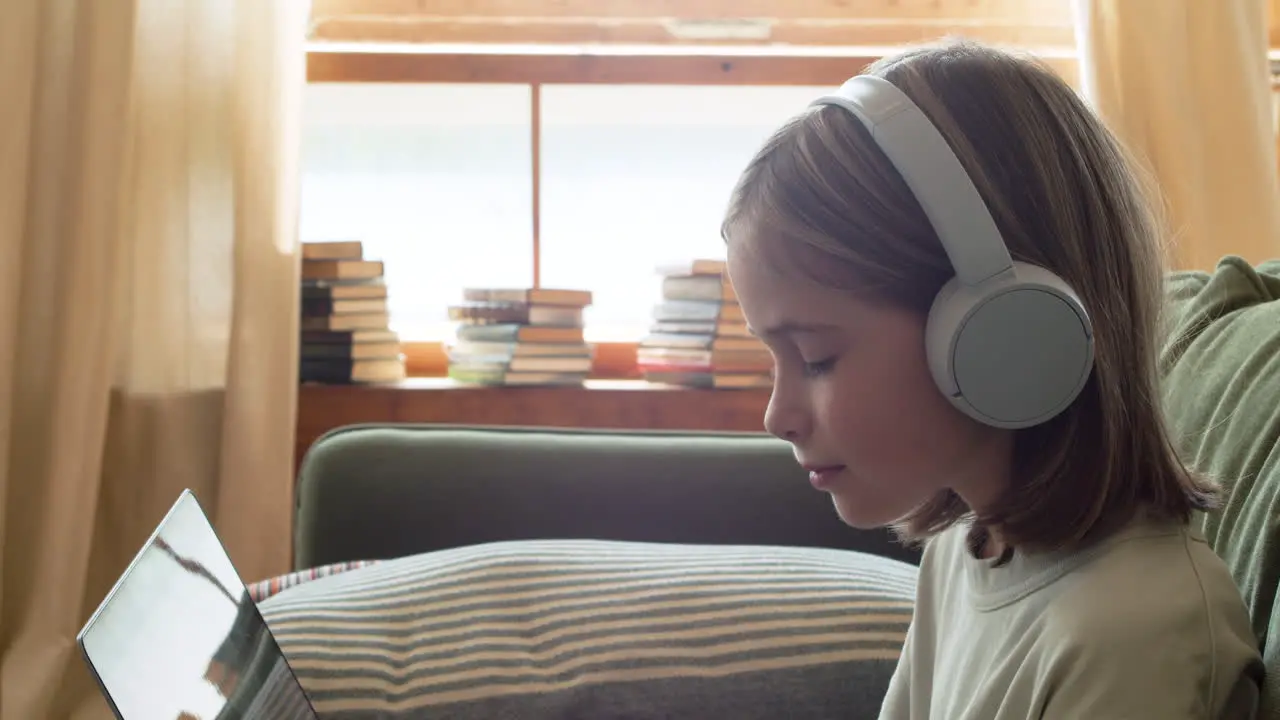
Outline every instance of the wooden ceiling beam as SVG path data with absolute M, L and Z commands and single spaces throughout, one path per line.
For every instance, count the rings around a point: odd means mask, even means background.
M 947 35 L 963 35 L 980 41 L 1039 47 L 1061 48 L 1075 44 L 1071 0 L 312 0 L 312 40 L 337 42 L 506 43 L 511 42 L 582 43 L 767 43 L 804 45 L 846 45 L 899 44 L 926 41 Z M 715 21 L 766 21 L 773 24 L 768 37 L 678 38 L 671 31 L 673 23 Z M 1267 0 L 1269 47 L 1280 50 L 1280 0 Z
M 711 45 L 882 46 L 923 43 L 955 34 L 984 42 L 1040 48 L 1063 48 L 1074 46 L 1073 20 L 1068 0 L 324 0 L 313 0 L 310 40 L 321 42 L 374 42 L 444 44 L 502 43 Z
M 947 20 L 968 20 L 1013 21 L 1025 24 L 1070 26 L 1072 22 L 1071 3 L 1066 0 L 556 0 L 312 0 L 313 17 L 319 20 L 347 16 L 385 16 L 400 17 L 429 16 L 443 18 L 475 17 L 506 20 L 523 18 L 666 19 L 708 20 L 744 18 L 924 21 Z
M 724 34 L 684 33 L 669 24 L 654 22 L 582 22 L 560 21 L 514 22 L 478 22 L 467 19 L 434 21 L 425 19 L 393 21 L 364 18 L 341 18 L 319 23 L 313 27 L 310 37 L 313 41 L 470 44 L 475 43 L 542 43 L 574 45 L 604 43 L 633 44 L 736 44 L 745 45 L 774 44 L 808 46 L 881 46 L 924 43 L 948 36 L 960 36 L 983 42 L 1030 47 L 1070 47 L 1074 42 L 1074 29 L 1069 27 L 934 22 L 922 23 L 790 22 L 762 26 L 757 33 L 752 26 Z

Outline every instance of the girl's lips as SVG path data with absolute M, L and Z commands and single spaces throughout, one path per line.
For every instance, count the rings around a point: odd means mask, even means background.
M 831 485 L 846 467 L 841 465 L 822 466 L 804 465 L 803 468 L 809 471 L 809 478 L 811 483 L 816 489 L 823 490 Z

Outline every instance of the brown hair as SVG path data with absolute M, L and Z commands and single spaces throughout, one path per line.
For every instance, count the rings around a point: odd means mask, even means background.
M 1169 439 L 1160 411 L 1156 369 L 1164 272 L 1160 226 L 1142 180 L 1121 146 L 1064 81 L 1038 61 L 969 42 L 949 41 L 937 47 L 910 51 L 872 64 L 865 72 L 891 81 L 921 107 L 953 148 L 989 207 L 1014 259 L 1048 267 L 1072 285 L 1094 321 L 1096 361 L 1090 380 L 1073 406 L 1043 425 L 1015 432 L 1013 484 L 993 507 L 977 509 L 971 543 L 995 527 L 1008 547 L 1050 549 L 1072 546 L 1115 529 L 1137 513 L 1185 522 L 1217 501 L 1215 488 L 1183 467 Z M 775 133 L 747 166 L 732 194 L 722 231 L 728 243 L 744 225 L 761 239 L 764 261 L 786 265 L 825 285 L 927 314 L 935 294 L 954 273 L 940 242 L 914 196 L 862 125 L 844 109 L 827 106 L 807 110 Z M 902 538 L 917 542 L 976 514 L 949 489 L 923 503 L 895 526 Z

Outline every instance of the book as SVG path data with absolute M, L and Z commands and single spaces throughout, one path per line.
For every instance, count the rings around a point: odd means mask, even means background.
M 330 260 L 363 259 L 363 243 L 359 241 L 327 241 L 325 242 L 310 242 L 302 243 L 302 260 Z
M 590 291 L 560 288 L 468 288 L 463 290 L 462 301 L 449 307 L 449 318 L 456 322 L 456 339 L 447 349 L 450 377 L 463 384 L 499 385 L 564 384 L 581 383 L 590 373 L 593 359 L 591 349 L 585 342 L 583 329 L 585 308 L 593 301 Z
M 389 293 L 383 276 L 385 267 L 382 261 L 365 258 L 362 241 L 303 243 L 300 297 L 300 381 L 326 383 L 365 383 L 397 381 L 405 376 L 405 366 L 400 339 L 390 328 Z
M 654 307 L 649 331 L 637 347 L 637 368 L 649 382 L 719 389 L 769 387 L 772 383 L 772 356 L 762 342 L 750 334 L 723 260 L 705 259 L 689 259 L 660 266 L 656 269 L 662 298 Z
M 369 279 L 381 277 L 384 272 L 384 265 L 382 261 L 346 259 L 342 260 L 302 260 L 302 280 L 330 280 Z
M 583 308 L 592 304 L 593 297 L 591 292 L 582 290 L 537 288 L 518 289 L 469 288 L 463 291 L 463 302 L 503 304 L 541 305 L 575 307 Z

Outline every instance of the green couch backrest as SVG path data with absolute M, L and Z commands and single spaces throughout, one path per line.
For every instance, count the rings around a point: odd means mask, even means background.
M 858 531 L 841 523 L 827 495 L 813 491 L 787 443 L 761 433 L 714 433 L 459 426 L 432 424 L 353 425 L 329 433 L 313 444 L 300 467 L 294 562 L 300 569 L 344 561 L 391 558 L 486 542 L 551 538 L 585 538 L 646 542 L 787 545 L 859 550 L 917 563 L 919 552 L 896 543 L 889 531 Z
M 1280 565 L 1280 301 L 1280 260 L 1253 266 L 1238 257 L 1226 257 L 1213 272 L 1181 272 L 1170 275 L 1167 285 L 1167 340 L 1161 355 L 1162 389 L 1165 414 L 1174 441 L 1188 466 L 1217 480 L 1228 491 L 1224 509 L 1201 518 L 1206 537 L 1231 570 L 1246 600 L 1269 673 L 1263 707 L 1280 709 L 1280 614 L 1276 607 Z

